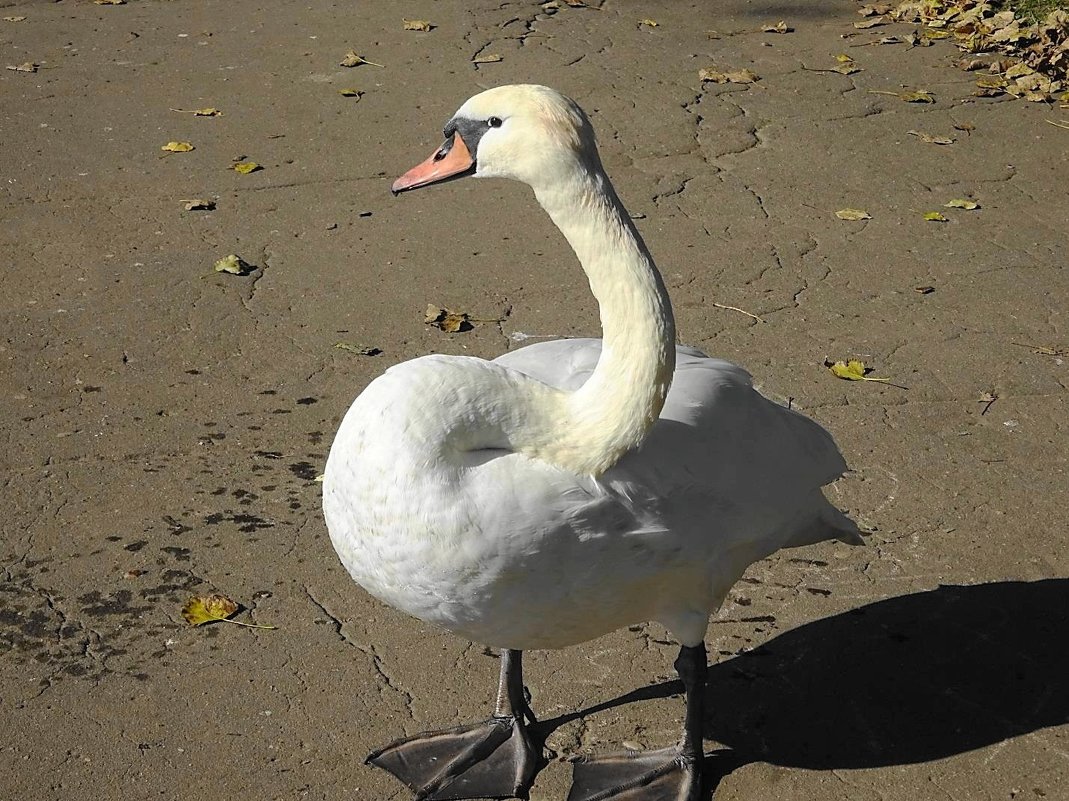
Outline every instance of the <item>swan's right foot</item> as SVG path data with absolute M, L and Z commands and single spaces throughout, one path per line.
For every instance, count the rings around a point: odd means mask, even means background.
M 677 747 L 647 752 L 632 752 L 578 761 L 573 768 L 573 782 L 567 801 L 699 801 L 702 789 L 704 691 L 707 673 L 707 656 L 704 642 L 696 646 L 681 648 L 675 666 L 686 690 L 686 709 L 682 740 Z
M 415 794 L 416 801 L 446 801 L 452 799 L 524 797 L 539 766 L 541 755 L 531 742 L 522 719 L 514 716 L 502 717 L 495 716 L 482 723 L 422 734 L 395 742 L 369 755 L 367 762 L 387 771 L 406 784 Z
M 501 676 L 495 715 L 485 722 L 417 735 L 397 741 L 369 755 L 366 762 L 386 770 L 407 785 L 415 794 L 416 801 L 450 801 L 454 799 L 525 797 L 542 760 L 540 744 L 533 742 L 525 721 L 536 722 L 526 699 L 522 680 L 521 651 L 505 650 L 501 654 Z

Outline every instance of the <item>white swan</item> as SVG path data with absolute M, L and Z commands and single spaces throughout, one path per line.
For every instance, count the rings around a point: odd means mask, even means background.
M 523 795 L 539 765 L 540 749 L 525 719 L 534 721 L 523 695 L 520 655 L 523 649 L 566 647 L 634 623 L 653 620 L 664 624 L 682 644 L 676 666 L 688 692 L 683 741 L 675 748 L 577 763 L 570 800 L 589 801 L 613 796 L 694 799 L 700 791 L 702 696 L 706 667 L 704 636 L 708 620 L 748 565 L 780 548 L 832 538 L 856 540 L 857 526 L 826 501 L 820 488 L 839 477 L 846 466 L 830 435 L 814 422 L 759 395 L 743 369 L 676 345 L 670 300 L 651 257 L 601 166 L 590 123 L 576 103 L 545 87 L 524 85 L 493 88 L 469 99 L 446 125 L 443 147 L 395 182 L 394 193 L 463 175 L 513 178 L 527 184 L 576 252 L 600 306 L 604 338 L 547 342 L 522 348 L 489 362 L 471 357 L 431 355 L 396 365 L 371 383 L 348 410 L 331 448 L 324 479 L 324 513 L 334 547 L 355 581 L 387 604 L 475 641 L 504 649 L 498 708 L 487 722 L 397 741 L 368 758 L 408 784 L 420 799 Z

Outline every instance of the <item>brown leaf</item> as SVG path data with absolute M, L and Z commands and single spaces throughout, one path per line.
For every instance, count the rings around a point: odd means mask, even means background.
M 785 34 L 793 32 L 793 28 L 787 25 L 785 21 L 781 20 L 775 24 L 767 24 L 761 28 L 761 32 L 768 33 Z
M 7 70 L 18 72 L 32 73 L 36 73 L 39 66 L 37 63 L 28 61 L 18 65 L 12 65 L 6 66 Z
M 428 304 L 425 314 L 425 323 L 433 325 L 447 333 L 453 333 L 467 331 L 472 329 L 469 315 L 464 312 L 458 312 Z
M 427 20 L 418 20 L 402 19 L 403 30 L 410 31 L 430 32 L 435 26 Z
M 276 626 L 252 624 L 228 619 L 239 610 L 239 605 L 226 596 L 219 594 L 212 595 L 191 597 L 182 608 L 181 613 L 188 623 L 194 627 L 213 622 L 226 622 L 251 628 L 266 629 L 274 630 Z
M 889 20 L 883 16 L 873 16 L 861 21 L 855 22 L 853 23 L 853 27 L 857 29 L 867 29 L 887 24 Z
M 496 53 L 491 53 L 485 54 L 476 55 L 472 60 L 472 64 L 482 64 L 495 63 L 503 61 L 503 56 Z
M 920 294 L 929 294 L 934 292 L 935 288 L 931 286 L 917 286 L 912 289 L 916 292 Z
M 712 68 L 704 68 L 699 71 L 699 79 L 703 82 L 710 81 L 719 84 L 733 83 L 738 84 L 748 84 L 756 82 L 760 80 L 759 76 L 750 70 L 746 69 L 724 72 L 720 72 Z
M 27 17 L 23 15 L 19 15 L 15 16 L 7 16 L 3 17 L 4 20 L 10 22 L 19 22 L 23 21 L 27 19 Z
M 973 124 L 969 122 L 964 122 L 962 123 L 956 123 L 953 125 L 954 129 L 967 133 L 967 135 L 971 135 L 971 132 L 976 129 Z
M 365 64 L 382 68 L 384 65 L 369 61 L 352 50 L 349 50 L 339 64 L 341 67 L 354 67 Z
M 199 210 L 214 210 L 216 207 L 216 201 L 209 199 L 188 199 L 180 201 L 184 204 L 184 209 L 188 211 Z

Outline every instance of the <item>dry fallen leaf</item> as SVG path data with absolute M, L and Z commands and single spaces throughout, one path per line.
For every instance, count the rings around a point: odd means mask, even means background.
M 93 0 L 94 3 L 98 5 L 121 5 L 126 3 L 126 0 Z
M 503 56 L 495 53 L 491 53 L 489 54 L 483 54 L 477 55 L 472 59 L 472 63 L 477 64 L 495 63 L 503 61 Z
M 207 107 L 208 108 L 192 109 L 188 110 L 184 109 L 172 108 L 169 110 L 180 113 L 187 113 L 202 117 L 212 117 L 221 116 L 222 112 L 215 108 Z
M 219 593 L 206 596 L 192 596 L 183 607 L 181 612 L 186 621 L 192 626 L 198 626 L 213 622 L 226 622 L 251 628 L 274 630 L 276 626 L 252 624 L 228 619 L 239 610 L 238 603 Z
M 986 404 L 985 405 L 981 412 L 981 416 L 985 415 L 992 405 L 999 397 L 994 393 L 989 391 L 983 391 L 977 401 L 977 402 Z
M 368 356 L 374 356 L 379 355 L 383 352 L 380 348 L 373 346 L 367 346 L 348 343 L 343 341 L 339 341 L 334 344 L 334 348 L 346 351 L 357 355 Z
M 913 287 L 913 290 L 921 295 L 934 293 L 935 289 L 933 286 L 929 286 L 917 286 Z
M 472 329 L 469 314 L 462 312 L 457 312 L 438 307 L 432 304 L 428 304 L 425 314 L 425 323 L 434 325 L 444 332 L 451 333 L 466 331 Z
M 641 26 L 652 27 L 650 28 L 657 27 L 659 25 L 654 19 L 644 18 L 639 20 L 638 24 Z
M 214 272 L 221 272 L 241 276 L 247 275 L 254 270 L 253 266 L 247 263 L 235 254 L 230 254 L 220 259 L 214 263 Z
M 828 368 L 836 377 L 848 380 L 859 381 L 888 382 L 891 380 L 887 378 L 871 377 L 866 374 L 872 369 L 867 367 L 863 361 L 855 359 L 845 361 L 826 361 L 825 364 Z
M 788 25 L 785 21 L 781 20 L 775 24 L 767 24 L 761 28 L 761 31 L 767 33 L 786 34 L 794 31 L 794 29 Z
M 974 201 L 966 199 L 953 199 L 943 205 L 947 208 L 954 208 L 966 210 L 975 210 L 980 208 L 980 204 Z
M 6 16 L 2 19 L 9 22 L 20 22 L 26 20 L 28 17 L 20 15 L 18 16 Z
M 969 122 L 965 122 L 961 123 L 957 123 L 953 124 L 954 129 L 964 132 L 971 136 L 971 132 L 975 130 L 975 126 Z
M 867 29 L 886 24 L 888 23 L 887 18 L 882 16 L 874 16 L 861 21 L 855 22 L 853 23 L 853 27 L 857 29 Z
M 935 103 L 935 98 L 931 93 L 925 90 L 909 91 L 904 91 L 898 92 L 894 91 L 872 90 L 867 90 L 871 94 L 875 94 L 895 96 L 906 102 L 929 103 Z
M 199 210 L 214 210 L 216 207 L 216 203 L 213 199 L 188 199 L 180 201 L 184 204 L 184 209 L 188 211 Z
M 247 162 L 241 161 L 243 162 L 237 162 L 231 166 L 234 171 L 244 175 L 263 169 L 258 163 L 249 161 Z
M 191 142 L 171 141 L 161 147 L 162 151 L 173 153 L 189 152 L 195 149 Z
M 345 88 L 338 90 L 343 97 L 353 97 L 359 100 L 363 93 L 362 91 L 352 88 Z
M 410 31 L 430 32 L 435 26 L 427 20 L 409 19 L 402 19 L 403 26 L 403 30 Z
M 935 103 L 935 98 L 931 93 L 925 90 L 919 90 L 915 91 L 907 91 L 899 93 L 898 95 L 904 102 L 919 103 Z
M 760 80 L 759 76 L 750 70 L 746 69 L 724 72 L 720 72 L 712 68 L 704 68 L 699 71 L 699 78 L 702 82 L 709 81 L 719 84 L 731 83 L 740 84 L 748 84 L 756 82 Z
M 923 132 L 913 130 L 909 130 L 906 134 L 919 138 L 922 142 L 940 145 L 948 145 L 953 144 L 956 140 L 952 138 L 937 136 Z
M 12 65 L 6 66 L 7 70 L 18 72 L 35 73 L 40 65 L 34 62 L 25 62 L 18 65 Z
M 382 68 L 384 65 L 367 60 L 352 50 L 349 50 L 339 65 L 345 67 L 354 67 L 365 64 Z
M 925 221 L 936 222 L 945 222 L 949 221 L 947 217 L 940 212 L 935 211 L 924 212 L 923 218 Z
M 871 215 L 866 211 L 857 209 L 846 208 L 835 212 L 836 217 L 842 220 L 851 221 L 859 221 L 872 219 Z

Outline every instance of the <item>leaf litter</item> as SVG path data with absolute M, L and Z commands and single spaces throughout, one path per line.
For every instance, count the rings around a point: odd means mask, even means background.
M 988 68 L 995 74 L 1004 75 L 1005 85 L 979 85 L 974 94 L 980 96 L 995 96 L 1005 94 L 1035 102 L 1049 102 L 1055 93 L 1065 88 L 1069 77 L 1069 12 L 1055 7 L 1042 19 L 1031 18 L 1022 10 L 1006 9 L 987 0 L 906 0 L 892 5 L 883 12 L 892 20 L 922 26 L 925 39 L 948 39 L 968 55 L 957 62 L 962 69 L 973 70 Z M 1003 59 L 984 54 L 1002 54 L 1008 58 Z M 1014 75 L 1008 72 L 1015 67 L 1019 70 Z
M 225 622 L 250 628 L 276 630 L 275 626 L 250 623 L 229 619 L 241 609 L 238 604 L 226 596 L 218 594 L 203 596 L 193 596 L 186 602 L 181 611 L 183 617 L 191 626 L 195 627 L 214 622 Z

